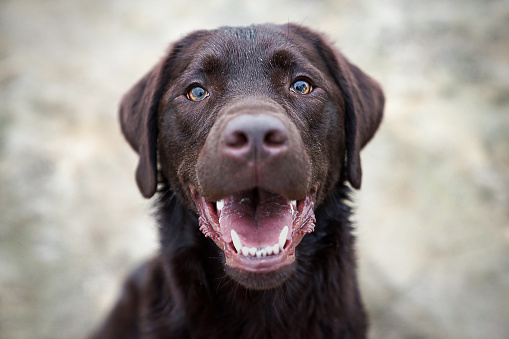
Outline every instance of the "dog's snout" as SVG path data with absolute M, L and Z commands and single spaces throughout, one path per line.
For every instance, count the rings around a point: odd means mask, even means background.
M 230 107 L 218 120 L 208 135 L 196 166 L 201 188 L 207 195 L 208 199 L 212 201 L 219 200 L 229 195 L 240 192 L 257 188 L 284 196 L 291 200 L 301 199 L 309 189 L 309 181 L 311 177 L 310 160 L 306 152 L 298 129 L 286 115 L 284 110 L 276 105 L 268 104 L 244 104 Z
M 224 155 L 246 161 L 256 158 L 259 162 L 271 157 L 275 157 L 287 150 L 288 142 L 288 132 L 284 124 L 279 118 L 266 114 L 257 114 L 255 115 L 249 114 L 235 117 L 228 122 L 223 133 L 223 147 L 222 151 Z

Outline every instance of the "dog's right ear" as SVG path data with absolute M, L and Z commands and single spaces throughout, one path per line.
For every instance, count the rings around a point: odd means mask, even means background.
M 120 109 L 120 122 L 122 131 L 125 137 L 131 146 L 139 154 L 139 160 L 136 172 L 136 181 L 139 188 L 144 197 L 148 198 L 152 197 L 155 192 L 157 184 L 157 124 L 157 109 L 164 87 L 164 75 L 162 71 L 163 65 L 159 64 L 147 74 L 127 92 L 121 100 Z
M 139 160 L 136 172 L 136 181 L 139 189 L 145 198 L 149 198 L 154 195 L 157 185 L 157 140 L 158 134 L 157 113 L 160 101 L 175 69 L 178 65 L 178 60 L 183 51 L 194 41 L 205 34 L 205 31 L 198 31 L 187 36 L 173 45 L 166 56 L 125 94 L 121 101 L 119 110 L 121 129 L 125 137 L 131 146 L 139 155 Z

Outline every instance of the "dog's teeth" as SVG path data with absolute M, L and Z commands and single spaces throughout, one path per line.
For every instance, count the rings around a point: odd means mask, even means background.
M 220 211 L 223 209 L 224 205 L 224 199 L 217 201 L 216 206 L 216 208 L 219 212 Z
M 276 245 L 271 246 L 267 246 L 263 248 L 250 247 L 242 246 L 242 247 L 238 249 L 236 248 L 238 252 L 239 253 L 246 257 L 250 256 L 253 257 L 262 258 L 268 256 L 276 255 L 279 254 L 282 249 L 279 243 L 274 244 Z M 232 239 L 234 239 L 238 236 L 236 232 L 232 230 Z M 234 245 L 236 241 L 237 240 L 234 240 Z
M 292 200 L 291 202 L 290 200 L 290 207 L 292 211 L 292 214 L 295 213 L 296 209 L 297 211 L 297 202 L 296 200 Z
M 284 246 L 286 243 L 288 233 L 289 229 L 288 226 L 285 226 L 282 230 L 279 236 L 279 239 L 278 244 L 281 250 L 283 250 Z
M 262 250 L 258 250 L 256 253 L 256 256 L 259 257 L 263 257 L 267 256 L 267 251 L 264 249 L 260 249 Z
M 242 250 L 243 246 L 239 237 L 236 231 L 232 229 L 231 232 L 231 236 L 233 243 L 234 246 L 238 253 L 240 253 Z
M 279 244 L 276 244 L 272 246 L 272 251 L 274 255 L 280 254 L 279 253 L 280 248 Z
M 258 258 L 262 258 L 267 256 L 267 250 L 265 248 L 261 248 L 263 249 L 256 251 L 256 255 Z

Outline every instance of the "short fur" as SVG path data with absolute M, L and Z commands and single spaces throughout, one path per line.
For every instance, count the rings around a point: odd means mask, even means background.
M 139 156 L 136 180 L 143 195 L 148 198 L 154 196 L 158 183 L 157 217 L 160 227 L 161 251 L 155 258 L 135 271 L 126 282 L 120 299 L 94 338 L 366 338 L 367 318 L 358 289 L 354 245 L 348 200 L 347 180 L 355 188 L 361 188 L 360 149 L 371 139 L 381 122 L 384 100 L 380 86 L 331 47 L 322 36 L 306 28 L 290 24 L 282 26 L 265 25 L 194 32 L 173 45 L 166 57 L 124 96 L 120 109 L 122 131 Z M 260 290 L 241 285 L 225 267 L 224 252 L 200 231 L 197 211 L 189 186 L 196 187 L 200 194 L 213 201 L 237 188 L 251 187 L 246 178 L 230 187 L 232 175 L 243 172 L 225 158 L 214 156 L 223 129 L 221 121 L 227 122 L 240 113 L 236 106 L 252 110 L 258 103 L 288 126 L 291 142 L 290 155 L 261 171 L 276 193 L 295 199 L 311 189 L 317 183 L 314 233 L 306 234 L 296 249 L 296 258 L 289 277 L 275 278 L 276 286 Z M 290 75 L 295 63 L 312 70 L 317 78 L 317 93 L 303 101 L 281 90 L 288 87 L 278 85 Z M 196 69 L 198 58 L 203 58 L 198 71 L 206 74 L 218 97 L 209 96 L 210 102 L 192 106 L 182 95 L 186 89 L 178 84 Z M 299 178 L 298 182 L 281 183 L 288 178 Z M 258 279 L 255 273 L 245 273 L 249 279 Z M 254 65 L 258 60 L 268 60 L 266 64 Z M 288 166 L 297 163 L 300 170 Z M 283 174 L 279 167 L 289 168 Z

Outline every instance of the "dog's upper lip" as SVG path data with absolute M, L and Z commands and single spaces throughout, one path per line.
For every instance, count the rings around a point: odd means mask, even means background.
M 295 260 L 295 248 L 302 239 L 304 235 L 313 231 L 314 227 L 314 202 L 316 194 L 316 189 L 311 190 L 309 194 L 299 201 L 291 201 L 284 197 L 270 192 L 243 192 L 231 195 L 214 203 L 209 201 L 202 196 L 191 186 L 190 191 L 199 213 L 200 229 L 204 235 L 213 239 L 224 252 L 227 265 L 232 267 L 254 272 L 264 272 L 273 271 L 290 264 Z

